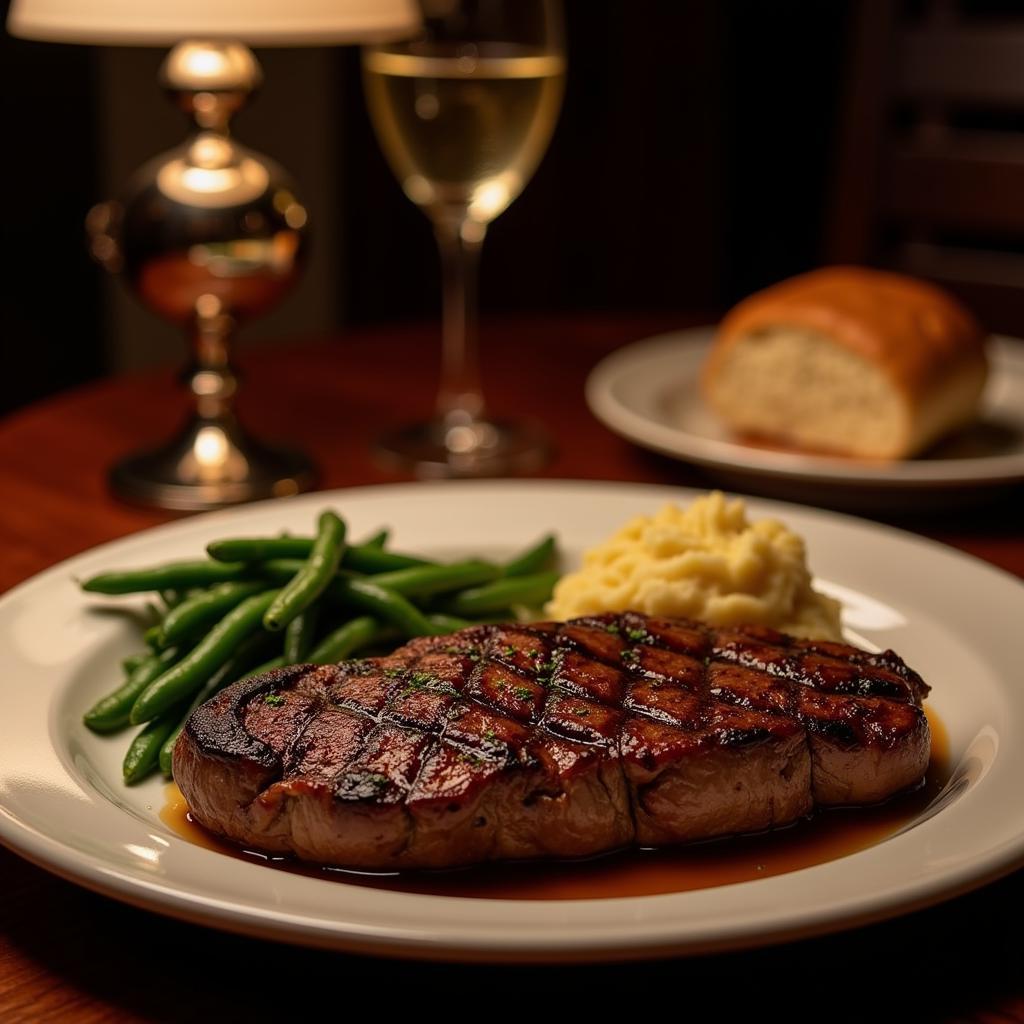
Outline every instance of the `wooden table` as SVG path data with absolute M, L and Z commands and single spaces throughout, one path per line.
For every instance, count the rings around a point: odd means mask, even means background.
M 866 1019 L 1024 1021 L 1023 871 L 934 908 L 859 930 L 775 948 L 695 959 L 608 967 L 472 967 L 380 961 L 274 945 L 175 922 L 87 892 L 0 850 L 3 891 L 0 936 L 0 1021 L 238 1020 L 297 1014 L 324 997 L 353 999 L 354 986 L 371 997 L 426 999 L 440 994 L 456 1013 L 475 1013 L 482 995 L 490 1006 L 554 1000 L 564 991 L 575 1008 L 592 1013 L 592 995 L 618 990 L 634 1001 L 645 993 L 680 1000 L 682 1013 L 708 1003 L 731 1017 L 771 1008 L 782 1014 L 826 1020 Z M 105 470 L 121 454 L 167 437 L 182 414 L 171 371 L 102 381 L 33 406 L 0 423 L 0 546 L 0 591 L 90 546 L 166 521 L 168 514 L 121 505 L 105 489 Z M 381 429 L 429 410 L 439 341 L 434 327 L 403 326 L 248 353 L 241 414 L 259 435 L 300 441 L 322 466 L 322 487 L 336 487 L 396 480 L 369 456 L 369 442 Z M 586 373 L 608 350 L 651 333 L 696 322 L 692 317 L 667 315 L 509 319 L 486 327 L 486 385 L 495 409 L 544 419 L 559 448 L 544 476 L 710 486 L 697 470 L 639 450 L 603 429 L 586 411 L 581 390 Z M 899 525 L 925 533 L 1024 577 L 1024 520 L 1019 490 L 980 511 L 899 520 Z

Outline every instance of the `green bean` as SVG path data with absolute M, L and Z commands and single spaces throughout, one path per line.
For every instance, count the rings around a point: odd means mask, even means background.
M 319 605 L 312 605 L 289 623 L 285 630 L 284 647 L 284 655 L 285 663 L 294 664 L 302 662 L 312 647 L 317 622 Z
M 132 708 L 130 720 L 134 725 L 151 720 L 192 695 L 229 659 L 233 651 L 242 640 L 258 628 L 263 615 L 277 595 L 278 590 L 269 590 L 246 599 L 218 622 L 190 653 L 179 662 L 152 682 L 141 694 Z
M 83 716 L 84 724 L 95 733 L 107 733 L 116 731 L 128 725 L 130 712 L 137 698 L 150 684 L 178 660 L 183 652 L 176 648 L 169 648 L 157 655 L 149 654 L 129 675 L 126 681 L 118 688 L 94 704 Z
M 182 718 L 184 707 L 176 707 L 168 710 L 163 714 L 149 722 L 133 739 L 125 756 L 122 767 L 124 781 L 128 785 L 134 785 L 146 778 L 158 766 L 160 752 L 168 738 L 176 729 Z
M 418 565 L 376 574 L 368 577 L 360 577 L 343 570 L 331 582 L 327 592 L 342 596 L 349 581 L 360 579 L 408 598 L 420 598 L 498 579 L 502 569 L 492 563 L 475 560 L 441 565 Z M 281 558 L 265 561 L 258 568 L 265 578 L 274 583 L 285 583 L 301 570 L 303 563 L 297 560 Z
M 393 628 L 382 624 L 372 616 L 361 616 L 350 620 L 326 636 L 307 656 L 307 661 L 316 664 L 331 664 L 344 660 L 357 650 L 370 645 L 381 642 L 394 634 Z
M 212 676 L 208 685 L 220 689 L 240 679 L 255 665 L 262 663 L 278 645 L 278 639 L 265 631 L 259 630 L 242 641 L 227 661 Z
M 364 545 L 347 548 L 341 562 L 344 568 L 370 575 L 419 566 L 433 565 L 438 563 L 420 557 L 381 549 L 376 546 Z
M 445 603 L 443 611 L 461 616 L 472 617 L 504 609 L 514 605 L 539 606 L 549 599 L 555 583 L 560 577 L 556 570 L 528 575 L 503 578 L 479 587 L 467 589 L 455 595 Z
M 406 597 L 377 585 L 370 579 L 349 579 L 338 577 L 332 581 L 328 594 L 331 599 L 344 605 L 367 613 L 395 625 L 405 637 L 439 634 L 444 631 L 432 623 Z
M 143 640 L 149 646 L 152 651 L 157 652 L 165 645 L 161 643 L 161 628 L 159 624 L 154 624 L 146 629 L 143 634 Z
M 157 761 L 160 769 L 167 778 L 172 778 L 173 749 L 191 714 L 213 694 L 212 685 L 213 679 L 195 697 L 184 712 L 178 717 L 176 725 L 165 738 L 159 748 Z M 166 716 L 156 719 L 151 725 L 161 721 L 165 717 L 170 717 L 177 712 L 167 712 Z
M 461 616 L 435 610 L 430 610 L 427 615 L 428 619 L 437 626 L 444 627 L 443 632 L 453 632 L 467 627 L 488 624 L 505 624 L 517 621 L 517 615 L 511 605 L 503 608 L 499 608 L 487 613 L 481 613 L 470 616 Z
M 260 579 L 266 584 L 280 585 L 284 586 L 289 582 L 300 572 L 306 564 L 305 560 L 297 558 L 282 558 L 271 559 L 258 563 L 252 563 L 249 567 L 251 579 Z M 350 576 L 352 573 L 341 570 L 340 574 Z
M 277 656 L 257 666 L 238 678 L 236 681 L 240 682 L 255 676 L 263 674 L 284 666 L 286 663 L 284 656 Z
M 187 590 L 177 589 L 165 589 L 160 592 L 160 597 L 168 611 L 174 608 L 189 596 Z
M 262 563 L 270 560 L 307 558 L 313 549 L 314 539 L 307 537 L 272 537 L 268 538 L 240 538 L 215 541 L 207 546 L 207 551 L 211 558 L 228 563 Z M 346 547 L 342 557 L 342 566 L 355 571 L 371 574 L 436 563 L 419 557 L 386 550 L 380 547 L 380 534 L 359 545 Z
M 243 600 L 265 589 L 265 585 L 259 581 L 220 583 L 187 599 L 168 612 L 159 630 L 159 642 L 161 646 L 167 646 L 189 636 L 193 636 L 207 629 Z
M 211 560 L 201 561 L 174 562 L 145 569 L 105 573 L 89 578 L 80 584 L 82 589 L 88 592 L 113 595 L 200 586 L 211 586 L 217 583 L 253 578 L 252 568 L 244 563 L 227 563 Z
M 229 659 L 214 673 L 206 684 L 198 693 L 182 716 L 176 729 L 170 734 L 161 747 L 159 755 L 160 770 L 170 779 L 174 745 L 192 713 L 195 709 L 222 689 L 237 680 L 254 664 L 262 660 L 274 643 L 274 637 L 261 630 L 243 641 Z
M 471 621 L 467 619 L 455 616 L 448 615 L 441 613 L 431 613 L 427 617 L 430 622 L 437 627 L 444 633 L 451 633 L 475 624 Z
M 375 533 L 369 538 L 363 542 L 362 546 L 375 549 L 384 549 L 390 536 L 390 532 L 388 528 L 383 528 Z
M 554 561 L 556 554 L 556 537 L 552 534 L 548 534 L 539 541 L 506 563 L 503 568 L 504 576 L 513 577 L 534 574 L 550 568 Z
M 413 567 L 380 574 L 373 577 L 373 583 L 409 598 L 420 598 L 482 584 L 497 579 L 501 574 L 501 569 L 492 563 L 476 560 L 467 561 L 443 565 Z
M 215 541 L 207 545 L 207 552 L 212 559 L 227 563 L 254 563 L 279 558 L 307 558 L 312 550 L 314 542 L 314 538 L 285 536 L 266 538 L 238 538 Z
M 254 574 L 258 573 L 260 577 L 273 584 L 286 584 L 298 574 L 306 563 L 303 559 L 291 558 L 277 558 L 258 563 L 254 563 L 252 567 Z
M 263 627 L 273 632 L 282 629 L 293 619 L 312 604 L 323 592 L 331 581 L 338 569 L 342 555 L 345 535 L 345 523 L 332 512 L 326 511 L 319 516 L 317 536 L 307 561 L 300 572 L 280 591 L 263 617 Z
M 121 663 L 122 668 L 126 675 L 129 675 L 145 661 L 153 657 L 153 653 L 150 649 L 146 651 L 130 655 L 124 658 Z

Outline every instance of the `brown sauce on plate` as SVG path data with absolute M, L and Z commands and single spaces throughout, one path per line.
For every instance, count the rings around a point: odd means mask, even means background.
M 377 874 L 322 867 L 235 847 L 215 837 L 192 820 L 179 789 L 172 783 L 167 786 L 167 800 L 159 818 L 174 831 L 195 844 L 242 859 L 309 876 L 399 892 L 480 898 L 530 900 L 611 898 L 672 893 L 713 887 L 779 875 L 844 857 L 879 843 L 910 823 L 937 797 L 950 776 L 948 735 L 940 720 L 929 711 L 932 744 L 930 764 L 922 787 L 870 807 L 826 810 L 789 827 L 753 836 L 742 836 L 659 850 L 627 850 L 578 861 L 537 861 L 484 865 L 447 871 Z

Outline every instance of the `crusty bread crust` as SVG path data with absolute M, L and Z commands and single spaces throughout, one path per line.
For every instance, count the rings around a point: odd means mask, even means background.
M 813 448 L 815 431 L 780 432 L 777 423 L 758 424 L 737 421 L 738 410 L 751 396 L 729 394 L 737 379 L 734 361 L 746 358 L 752 344 L 779 331 L 796 331 L 825 345 L 836 345 L 857 359 L 855 363 L 892 386 L 891 401 L 898 404 L 900 426 L 884 444 L 859 445 L 856 431 L 843 431 L 851 440 L 835 450 L 874 457 L 897 458 L 915 454 L 946 432 L 967 422 L 974 415 L 987 375 L 984 332 L 972 315 L 950 296 L 930 283 L 889 272 L 846 266 L 825 268 L 781 282 L 740 302 L 723 320 L 704 369 L 702 384 L 706 399 L 733 428 Z M 795 403 L 799 401 L 800 373 L 794 372 L 791 389 Z M 860 385 L 854 374 L 849 381 L 851 389 Z

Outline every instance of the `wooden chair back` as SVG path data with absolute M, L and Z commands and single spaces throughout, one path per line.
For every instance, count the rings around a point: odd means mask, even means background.
M 1003 5 L 1008 14 L 983 14 L 978 5 L 947 0 L 918 0 L 914 3 L 866 0 L 856 5 L 848 87 L 826 251 L 830 262 L 874 263 L 932 279 L 964 297 L 991 330 L 1024 334 L 1024 5 Z

